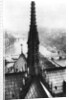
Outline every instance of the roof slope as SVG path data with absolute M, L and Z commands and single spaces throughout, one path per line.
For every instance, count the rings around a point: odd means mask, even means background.
M 48 98 L 48 97 L 45 92 L 43 88 L 40 83 L 40 80 L 36 77 L 34 78 L 33 79 L 30 86 L 28 91 L 25 97 L 25 99 L 38 98 Z
M 26 59 L 24 54 L 23 53 L 21 54 L 20 55 L 17 61 L 15 62 L 14 66 L 15 70 L 16 68 L 21 71 L 23 70 L 24 72 L 26 70 L 25 66 L 26 68 L 25 63 L 26 65 Z

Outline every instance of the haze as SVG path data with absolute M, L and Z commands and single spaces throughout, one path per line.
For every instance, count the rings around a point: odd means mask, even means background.
M 17 32 L 24 32 L 29 30 L 30 18 L 30 6 L 31 0 L 4 0 L 3 7 L 3 24 L 4 30 L 7 30 Z M 34 0 L 36 4 L 36 13 L 37 23 L 38 27 L 51 28 L 61 28 L 65 29 L 66 23 L 66 11 L 65 4 L 65 0 Z

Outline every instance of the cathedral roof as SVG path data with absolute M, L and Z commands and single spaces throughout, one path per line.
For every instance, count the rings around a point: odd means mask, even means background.
M 19 59 L 22 58 L 26 61 L 26 58 L 24 54 L 22 52 L 19 57 Z
M 26 94 L 25 99 L 38 98 L 48 98 L 48 97 L 40 83 L 40 81 L 38 77 L 34 77 L 36 78 L 33 78 L 31 84 L 30 84 L 28 92 Z
M 23 64 L 25 67 L 26 62 L 26 58 L 24 54 L 22 53 L 21 53 L 17 61 L 15 62 L 14 67 L 20 69 L 22 69 Z
M 26 58 L 24 54 L 22 53 L 21 53 L 17 61 L 15 62 L 19 62 L 19 64 L 23 62 L 24 60 L 26 63 Z

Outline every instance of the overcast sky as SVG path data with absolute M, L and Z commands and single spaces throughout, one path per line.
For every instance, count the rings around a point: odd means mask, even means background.
M 3 7 L 3 24 L 4 30 L 7 30 L 17 32 L 22 32 L 27 31 L 29 30 L 30 18 L 30 4 L 32 0 L 9 0 L 4 0 Z M 66 13 L 65 0 L 34 0 L 32 1 L 35 1 L 36 5 L 36 13 L 37 23 L 38 27 L 51 28 L 65 28 L 66 26 Z

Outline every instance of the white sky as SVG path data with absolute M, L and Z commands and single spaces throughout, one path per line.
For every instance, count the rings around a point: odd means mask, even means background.
M 32 0 L 9 0 L 4 0 L 3 7 L 3 25 L 4 29 L 11 31 L 20 32 L 28 31 L 29 30 L 30 18 L 30 4 Z M 65 5 L 66 1 L 65 3 L 66 0 L 34 0 L 32 1 L 35 1 L 36 5 L 36 13 L 37 23 L 38 27 L 53 28 L 66 28 L 66 9 Z

